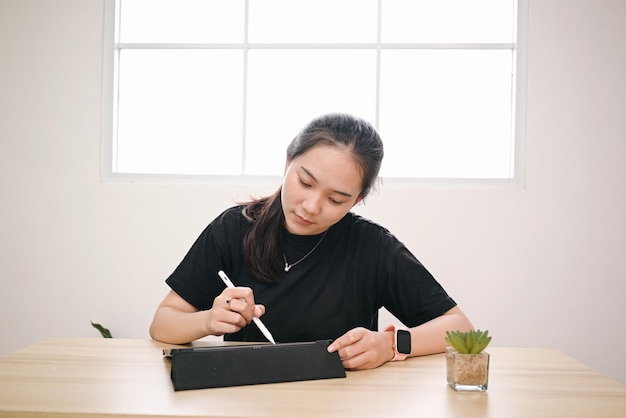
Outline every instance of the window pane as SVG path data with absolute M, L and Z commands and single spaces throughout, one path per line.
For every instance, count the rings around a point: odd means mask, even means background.
M 264 175 L 282 175 L 285 161 L 285 150 L 288 144 L 304 125 L 320 114 L 331 112 L 346 112 L 358 115 L 371 121 L 375 119 L 376 52 L 360 50 L 251 50 L 249 56 L 248 108 L 247 115 L 247 174 Z
M 243 106 L 242 78 L 243 55 L 241 51 L 213 50 L 124 50 L 120 58 L 118 131 L 117 152 L 117 171 L 128 173 L 157 173 L 206 174 L 214 172 L 229 174 L 239 174 L 241 169 L 242 110 Z
M 376 42 L 377 34 L 377 0 L 316 0 L 304 1 L 282 0 L 251 0 L 249 4 L 249 42 L 256 43 L 323 43 Z
M 382 51 L 381 76 L 380 133 L 386 145 L 386 153 L 381 174 L 388 177 L 467 178 L 511 178 L 513 173 L 512 151 L 513 147 L 512 124 L 512 51 L 474 50 L 469 51 L 447 50 L 423 50 L 419 51 L 397 50 Z
M 510 0 L 384 0 L 382 8 L 382 25 L 381 36 L 382 42 L 391 43 L 395 42 L 422 43 L 510 43 L 514 42 L 515 14 L 515 1 Z
M 243 43 L 244 27 L 244 0 L 121 0 L 121 8 L 120 41 L 126 43 L 210 43 Z

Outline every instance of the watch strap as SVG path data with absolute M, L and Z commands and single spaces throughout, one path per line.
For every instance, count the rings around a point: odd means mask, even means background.
M 393 332 L 393 345 L 394 357 L 389 361 L 400 361 L 405 360 L 408 356 L 407 354 L 401 353 L 398 351 L 397 346 L 397 332 L 398 328 L 394 325 L 392 324 L 387 326 L 384 330 L 386 332 Z

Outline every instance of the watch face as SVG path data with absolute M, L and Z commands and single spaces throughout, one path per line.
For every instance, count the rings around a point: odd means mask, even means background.
M 404 354 L 411 354 L 411 336 L 410 331 L 398 329 L 397 332 L 397 352 Z

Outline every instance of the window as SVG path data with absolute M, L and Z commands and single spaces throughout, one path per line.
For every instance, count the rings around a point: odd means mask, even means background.
M 108 0 L 105 26 L 109 34 L 105 62 L 110 77 L 105 77 L 105 146 L 104 170 L 112 175 L 281 176 L 286 146 L 305 124 L 319 114 L 336 111 L 352 113 L 371 121 L 379 130 L 386 148 L 381 174 L 384 178 L 511 179 L 518 175 L 524 104 L 523 68 L 524 56 L 525 0 L 116 0 Z

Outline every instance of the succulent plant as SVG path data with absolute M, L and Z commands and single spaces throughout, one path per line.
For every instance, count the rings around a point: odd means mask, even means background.
M 446 340 L 458 353 L 465 354 L 477 354 L 483 351 L 487 347 L 491 340 L 491 336 L 488 335 L 488 331 L 475 330 L 463 332 L 461 331 L 446 331 Z
M 92 326 L 98 330 L 101 334 L 103 338 L 113 338 L 111 333 L 109 329 L 105 328 L 105 327 L 98 323 L 94 323 L 91 321 L 90 321 Z

